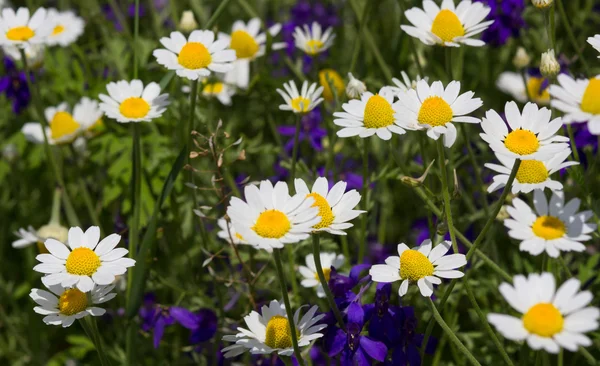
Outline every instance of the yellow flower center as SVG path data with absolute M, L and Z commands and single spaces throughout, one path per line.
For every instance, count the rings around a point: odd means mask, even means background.
M 516 180 L 520 183 L 541 183 L 547 180 L 549 174 L 547 169 L 543 162 L 535 160 L 522 160 L 516 175 Z
M 538 303 L 529 309 L 522 319 L 523 325 L 529 332 L 542 337 L 551 337 L 555 334 L 560 332 L 563 329 L 564 319 L 561 313 L 553 304 L 547 303 Z
M 325 198 L 317 193 L 311 193 L 306 196 L 309 197 L 313 197 L 315 202 L 311 207 L 319 207 L 319 212 L 317 215 L 321 217 L 321 221 L 317 224 L 312 227 L 315 229 L 328 228 L 332 224 L 334 220 L 334 216 L 331 208 L 329 204 Z
M 6 36 L 8 40 L 15 41 L 26 41 L 33 37 L 35 33 L 30 27 L 26 26 L 20 26 L 9 29 L 6 33 Z
M 402 280 L 407 279 L 413 282 L 415 282 L 422 278 L 433 275 L 434 269 L 433 265 L 426 256 L 417 250 L 408 249 L 403 252 L 400 258 L 400 276 Z
M 61 314 L 68 315 L 66 316 L 74 315 L 86 309 L 88 302 L 87 295 L 81 291 L 75 288 L 71 288 L 73 289 L 68 289 L 63 292 L 59 299 L 58 307 Z
M 534 234 L 539 237 L 549 240 L 555 239 L 563 237 L 566 232 L 566 226 L 561 220 L 556 217 L 552 216 L 542 216 L 537 218 L 532 227 Z
M 585 112 L 592 114 L 600 114 L 600 79 L 596 78 L 591 78 L 582 98 L 581 109 Z
M 509 133 L 505 139 L 504 143 L 507 149 L 512 152 L 519 155 L 528 155 L 533 153 L 537 151 L 539 147 L 539 142 L 536 135 L 532 132 L 528 130 L 519 129 L 513 131 Z
M 394 111 L 388 100 L 377 94 L 369 98 L 364 109 L 364 126 L 367 128 L 382 128 L 394 124 Z
M 245 240 L 241 234 L 237 233 L 235 233 L 235 237 L 240 240 L 242 241 L 246 241 Z
M 542 86 L 544 82 L 544 78 L 530 77 L 527 82 L 527 92 L 529 97 L 535 100 L 542 101 L 546 101 L 546 102 L 550 100 L 550 95 L 547 88 L 542 90 Z
M 211 63 L 212 59 L 211 55 L 207 48 L 201 43 L 197 42 L 187 42 L 183 47 L 180 52 L 178 56 L 178 63 L 187 69 L 193 69 L 191 70 L 199 69 L 207 67 Z
M 310 104 L 310 100 L 306 98 L 299 96 L 301 97 L 294 98 L 292 101 L 292 109 L 298 112 L 307 112 L 309 108 Z
M 283 237 L 291 228 L 291 223 L 285 214 L 281 211 L 272 209 L 262 212 L 259 216 L 255 224 L 252 228 L 260 237 L 273 238 L 277 239 Z
M 78 247 L 71 252 L 68 257 L 66 261 L 66 269 L 68 273 L 77 275 L 81 275 L 90 276 L 96 272 L 96 270 L 100 267 L 101 263 L 100 259 L 96 253 L 90 249 L 86 247 Z
M 322 268 L 323 272 L 326 282 L 329 282 L 331 274 L 331 268 Z M 320 280 L 318 276 L 318 273 L 315 273 L 314 277 L 316 278 L 314 279 Z
M 259 45 L 252 36 L 245 31 L 241 30 L 236 30 L 231 35 L 231 39 L 230 48 L 236 51 L 236 55 L 238 59 L 247 58 L 251 58 L 257 53 L 259 49 Z
M 56 35 L 61 34 L 64 30 L 65 29 L 64 26 L 60 25 L 57 25 L 53 30 L 52 35 Z
M 265 344 L 270 347 L 274 349 L 283 349 L 287 348 L 292 347 L 291 332 L 289 322 L 287 318 L 282 316 L 276 315 L 271 318 L 268 322 L 266 327 L 266 331 Z M 299 330 L 295 330 L 298 337 L 300 336 Z
M 316 55 L 320 50 L 323 46 L 323 42 L 319 40 L 315 39 L 312 39 L 306 42 L 306 52 L 310 55 Z
M 139 97 L 131 97 L 126 99 L 121 103 L 119 108 L 120 112 L 124 117 L 134 119 L 141 118 L 145 117 L 148 113 L 150 109 L 150 105 L 143 99 Z
M 451 121 L 453 116 L 453 112 L 451 106 L 442 98 L 435 95 L 424 100 L 419 111 L 418 118 L 418 123 L 430 125 L 431 127 L 442 126 Z
M 464 28 L 456 14 L 450 10 L 446 9 L 442 9 L 438 14 L 434 20 L 432 25 L 431 32 L 433 33 L 445 42 L 449 42 L 453 41 L 455 37 L 465 36 L 465 32 Z
M 223 83 L 219 82 L 215 82 L 217 83 L 207 84 L 205 85 L 203 89 L 203 93 L 208 94 L 218 94 L 222 92 L 223 90 Z
M 80 125 L 75 121 L 70 113 L 64 111 L 60 111 L 55 114 L 53 118 L 50 122 L 51 138 L 55 140 L 60 138 L 66 136 L 70 135 L 74 133 L 79 129 Z
M 345 86 L 344 82 L 339 74 L 335 70 L 331 69 L 326 69 L 319 72 L 319 80 L 320 84 L 323 88 L 322 95 L 326 101 L 330 102 L 334 100 L 334 95 L 332 90 L 330 86 L 330 81 L 333 86 L 338 96 L 342 95 L 344 91 Z

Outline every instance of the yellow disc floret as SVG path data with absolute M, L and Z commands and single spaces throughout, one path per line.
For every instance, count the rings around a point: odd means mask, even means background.
M 236 55 L 238 59 L 247 58 L 251 58 L 257 53 L 259 49 L 259 45 L 255 40 L 250 34 L 243 30 L 235 30 L 231 35 L 231 39 L 230 48 L 236 51 Z
M 301 97 L 294 98 L 291 103 L 292 104 L 292 108 L 294 111 L 301 112 L 307 112 L 309 108 L 310 104 L 310 100 L 306 98 L 299 96 Z
M 79 129 L 80 125 L 75 121 L 70 113 L 63 111 L 58 111 L 54 116 L 50 122 L 51 138 L 55 140 L 59 139 L 63 137 L 68 136 L 74 133 Z
M 530 308 L 525 314 L 522 319 L 524 328 L 528 330 L 529 332 L 542 337 L 551 337 L 563 329 L 564 319 L 561 313 L 553 304 L 547 303 L 538 303 Z
M 279 315 L 275 315 L 268 322 L 266 328 L 265 344 L 270 347 L 274 349 L 283 349 L 287 348 L 292 347 L 291 332 L 289 322 L 287 318 Z M 296 330 L 297 338 L 301 334 Z
M 591 78 L 582 98 L 581 106 L 581 110 L 588 113 L 593 114 L 600 114 L 600 79 L 596 78 Z
M 212 59 L 211 55 L 207 48 L 201 43 L 197 42 L 189 42 L 184 45 L 179 53 L 178 58 L 178 63 L 187 69 L 193 69 L 191 70 L 199 69 L 207 67 L 211 63 Z
M 528 155 L 534 153 L 538 150 L 540 144 L 536 135 L 532 132 L 528 130 L 519 129 L 513 131 L 508 134 L 504 141 L 504 144 L 507 149 L 512 152 L 519 155 Z
M 64 32 L 65 27 L 61 25 L 57 25 L 53 30 L 52 34 L 53 36 L 55 35 L 62 34 L 60 33 Z
M 413 282 L 415 282 L 422 278 L 433 275 L 434 270 L 433 263 L 423 254 L 417 250 L 409 249 L 404 251 L 400 257 L 400 276 L 402 280 L 407 279 Z
M 212 95 L 221 93 L 223 90 L 223 83 L 219 82 L 218 82 L 206 84 L 205 85 L 203 89 L 203 93 Z
M 306 42 L 306 51 L 309 55 L 313 55 L 313 56 L 317 54 L 323 46 L 323 42 L 320 41 L 320 40 L 312 39 Z
M 315 229 L 319 229 L 329 227 L 333 223 L 334 217 L 332 210 L 328 202 L 324 197 L 317 193 L 314 192 L 307 195 L 307 197 L 312 197 L 315 201 L 311 207 L 318 207 L 319 211 L 318 216 L 321 216 L 321 221 L 317 224 L 312 227 Z
M 131 97 L 124 100 L 120 105 L 119 110 L 122 115 L 127 118 L 137 119 L 138 118 L 144 118 L 148 113 L 150 109 L 150 105 L 143 98 L 137 97 Z
M 532 227 L 532 232 L 537 236 L 549 240 L 555 239 L 563 237 L 566 232 L 566 226 L 561 220 L 556 217 L 552 216 L 542 216 L 537 218 Z
M 394 111 L 388 100 L 377 94 L 370 97 L 365 105 L 364 114 L 364 126 L 367 128 L 382 128 L 394 124 Z
M 327 283 L 328 282 L 329 282 L 331 274 L 331 268 L 322 268 L 324 277 Z M 318 274 L 319 273 L 315 273 L 314 277 L 316 278 L 314 279 L 320 280 Z
M 94 274 L 101 264 L 100 259 L 96 253 L 90 249 L 86 247 L 78 247 L 71 252 L 68 257 L 66 261 L 66 269 L 68 273 L 76 275 L 90 276 Z
M 12 41 L 26 41 L 33 37 L 35 33 L 30 27 L 26 26 L 20 26 L 12 28 L 6 32 L 6 38 Z
M 319 82 L 323 89 L 322 95 L 326 101 L 330 102 L 334 100 L 334 94 L 330 85 L 331 84 L 335 90 L 338 97 L 344 94 L 345 86 L 344 82 L 339 74 L 335 70 L 331 69 L 324 69 L 319 72 Z
M 451 42 L 456 37 L 464 36 L 465 32 L 464 28 L 456 14 L 452 11 L 447 9 L 442 9 L 438 14 L 434 20 L 432 25 L 431 32 L 433 33 L 441 39 L 446 42 Z
M 283 237 L 291 228 L 291 224 L 287 216 L 281 211 L 273 209 L 262 212 L 259 216 L 255 224 L 252 228 L 259 236 L 267 238 L 273 238 L 277 239 Z
M 86 309 L 88 304 L 87 295 L 81 291 L 75 288 L 71 289 L 68 289 L 63 292 L 59 299 L 58 308 L 61 314 L 69 316 L 74 315 Z
M 438 96 L 433 96 L 425 99 L 422 104 L 418 116 L 418 122 L 422 124 L 426 124 L 432 127 L 443 126 L 452 120 L 453 114 L 452 108 L 450 106 L 444 99 Z
M 516 180 L 520 183 L 531 183 L 529 184 L 541 183 L 547 180 L 549 173 L 545 165 L 541 161 L 533 160 L 522 160 L 516 175 Z
M 541 102 L 547 102 L 550 100 L 550 96 L 548 88 L 541 89 L 545 80 L 544 78 L 534 77 L 530 77 L 527 82 L 527 92 L 529 97 L 534 100 Z

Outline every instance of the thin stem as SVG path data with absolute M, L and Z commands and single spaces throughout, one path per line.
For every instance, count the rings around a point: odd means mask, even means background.
M 57 188 L 56 188 L 54 192 L 52 210 L 51 216 L 50 223 L 58 225 L 60 224 L 60 219 L 61 197 L 62 193 L 61 189 Z
M 474 169 L 475 173 L 476 180 L 481 192 L 484 212 L 487 217 L 489 214 L 489 205 L 487 199 L 487 194 L 484 183 L 482 179 L 483 174 L 479 165 L 476 160 L 476 157 L 471 144 L 467 130 L 465 125 L 460 126 L 461 132 L 465 141 L 470 161 Z
M 207 22 L 204 27 L 204 29 L 208 29 L 212 28 L 220 16 L 227 7 L 231 0 L 222 0 L 217 8 Z
M 90 339 L 94 344 L 102 365 L 107 366 L 111 365 L 111 364 L 103 347 L 103 343 L 94 318 L 90 316 L 80 319 L 80 323 L 84 329 L 84 330 Z
M 190 94 L 190 112 L 187 124 L 185 133 L 187 133 L 185 143 L 187 147 L 187 151 L 190 151 L 192 136 L 191 138 L 191 133 L 195 128 L 195 109 L 197 100 L 198 80 L 193 80 L 192 82 Z M 188 153 L 188 163 L 190 163 L 189 157 Z
M 369 172 L 368 166 L 369 146 L 368 136 L 367 138 L 362 139 L 364 144 L 363 149 L 363 169 L 362 173 L 363 177 L 362 192 L 362 198 L 364 201 L 364 206 L 363 208 L 365 212 L 362 216 L 361 227 L 360 242 L 358 258 L 358 262 L 362 264 L 366 250 L 367 242 L 366 238 L 367 234 L 368 212 L 368 208 L 369 204 L 368 199 L 368 192 L 369 178 L 368 180 Z
M 90 217 L 94 225 L 99 227 L 102 233 L 102 229 L 99 217 L 93 205 L 93 202 L 85 181 L 85 175 L 83 172 L 83 165 L 80 159 L 77 158 L 77 155 L 73 144 L 70 144 L 69 147 L 71 152 L 72 158 L 75 162 L 78 169 L 79 179 L 79 185 L 82 196 Z
M 438 160 L 439 168 L 441 173 L 442 193 L 444 202 L 444 206 L 446 219 L 454 253 L 458 253 L 458 245 L 456 239 L 456 235 L 453 220 L 451 208 L 451 204 L 448 180 L 447 175 L 446 161 L 443 142 L 443 138 L 440 137 L 437 141 Z
M 555 2 L 558 9 L 569 39 L 577 54 L 579 59 L 583 65 L 587 74 L 589 75 L 589 67 L 585 59 L 582 54 L 581 50 L 578 45 L 569 21 L 569 19 L 566 14 L 561 0 L 556 0 Z
M 452 47 L 446 47 L 445 50 L 445 70 L 447 75 L 450 81 L 454 80 L 453 79 L 452 64 L 451 60 L 452 54 Z
M 319 280 L 322 286 L 326 296 L 327 300 L 332 311 L 341 329 L 345 331 L 346 329 L 341 312 L 338 308 L 330 289 L 327 281 L 323 272 L 320 256 L 320 239 L 319 234 L 315 233 L 312 235 L 313 247 L 313 252 L 315 265 Z
M 577 162 L 580 162 L 580 157 L 577 148 L 571 124 L 567 124 L 566 127 L 569 139 L 570 139 L 571 148 L 574 158 Z
M 456 346 L 467 358 L 472 365 L 476 365 L 481 366 L 481 365 L 466 347 L 458 338 L 455 334 L 449 327 L 443 319 L 431 298 L 429 298 L 429 302 L 433 313 L 434 318 L 440 325 L 449 338 Z
M 294 250 L 294 246 L 288 245 L 290 246 L 286 246 L 286 250 L 288 255 L 288 263 L 290 272 L 292 288 L 292 292 L 294 296 L 294 298 L 298 299 L 299 297 L 299 290 L 297 282 L 295 263 L 296 263 L 295 255 Z
M 294 141 L 292 153 L 292 157 L 290 173 L 290 184 L 293 184 L 296 176 L 296 166 L 299 144 L 299 136 L 301 124 L 302 114 L 296 114 L 296 120 L 294 137 Z
M 137 254 L 137 246 L 139 238 L 139 230 L 141 211 L 141 173 L 142 167 L 141 144 L 140 128 L 138 123 L 132 123 L 131 128 L 133 146 L 132 151 L 132 162 L 133 166 L 132 173 L 132 201 L 133 215 L 129 230 L 129 257 L 134 258 Z M 132 276 L 128 276 L 128 278 L 132 278 Z
M 564 353 L 562 346 L 559 351 L 559 353 L 557 357 L 557 366 L 562 366 L 564 365 L 563 361 L 563 357 Z
M 361 45 L 361 39 L 359 36 L 355 41 L 354 49 L 353 52 L 350 66 L 349 71 L 351 74 L 354 70 L 360 53 Z M 359 34 L 362 34 L 366 21 L 367 21 L 368 13 L 370 6 L 369 6 L 371 2 L 366 2 L 366 4 L 364 5 L 362 17 L 359 20 Z
M 304 366 L 304 362 L 299 348 L 296 330 L 296 326 L 294 322 L 294 315 L 289 301 L 288 292 L 283 269 L 282 265 L 281 254 L 281 249 L 274 249 L 273 254 L 277 273 L 281 291 L 284 302 L 290 330 L 290 334 L 294 351 L 297 361 L 300 366 Z
M 138 58 L 139 56 L 136 50 L 137 45 L 138 47 L 139 25 L 139 0 L 135 0 L 135 4 L 134 27 L 134 33 L 133 64 L 133 79 L 137 79 L 138 75 L 138 65 L 139 61 Z

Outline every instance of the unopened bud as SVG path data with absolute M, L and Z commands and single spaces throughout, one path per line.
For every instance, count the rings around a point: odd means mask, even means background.
M 540 70 L 543 76 L 551 78 L 555 77 L 560 71 L 560 65 L 556 59 L 554 50 L 551 49 L 546 52 L 542 54 L 541 61 Z
M 182 31 L 186 32 L 190 32 L 196 29 L 197 29 L 198 25 L 196 21 L 195 20 L 193 12 L 189 10 L 183 12 L 180 21 L 178 28 Z
M 448 226 L 446 222 L 446 220 L 441 220 L 443 221 L 440 221 L 436 228 L 436 232 L 440 237 L 444 237 L 448 231 Z
M 68 236 L 68 229 L 58 224 L 51 223 L 40 227 L 37 231 L 37 235 L 41 238 L 46 239 L 51 238 L 61 242 L 66 243 Z
M 415 178 L 407 176 L 402 176 L 400 179 L 401 182 L 406 185 L 412 187 L 418 187 L 422 186 L 427 176 L 430 169 L 436 160 L 434 159 L 429 165 L 421 177 L 417 178 Z
M 346 94 L 349 99 L 357 99 L 361 97 L 359 96 L 367 90 L 365 83 L 353 77 L 352 73 L 348 73 L 349 81 L 346 87 Z
M 522 69 L 528 66 L 531 61 L 531 58 L 523 47 L 519 47 L 512 60 L 514 66 L 518 69 Z
M 554 0 L 532 0 L 532 4 L 537 8 L 540 9 L 544 9 L 549 7 L 553 4 Z
M 496 220 L 500 221 L 504 221 L 506 219 L 510 217 L 510 216 L 507 209 L 508 206 L 507 205 L 503 205 L 500 210 L 497 216 L 496 215 Z

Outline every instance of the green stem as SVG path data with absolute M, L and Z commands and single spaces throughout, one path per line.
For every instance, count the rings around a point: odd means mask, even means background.
M 292 292 L 294 296 L 294 298 L 298 299 L 299 297 L 299 290 L 297 281 L 295 264 L 296 264 L 294 249 L 294 246 L 288 245 L 285 250 L 287 251 L 288 257 L 288 262 L 290 273 L 292 289 Z
M 61 200 L 62 192 L 60 189 L 56 188 L 54 192 L 52 210 L 51 216 L 50 223 L 58 225 L 60 224 L 60 218 Z
M 139 56 L 136 47 L 138 46 L 139 28 L 139 0 L 135 0 L 134 28 L 133 59 L 133 79 L 137 79 L 138 75 L 138 65 L 139 61 L 138 58 Z M 127 28 L 124 24 L 125 30 Z
M 192 141 L 191 133 L 195 128 L 195 109 L 197 100 L 198 80 L 193 80 L 192 82 L 190 94 L 190 112 L 187 124 L 185 133 L 187 134 L 186 136 L 185 143 L 187 147 L 187 151 L 189 152 L 191 147 L 191 139 Z M 189 154 L 188 155 L 188 163 L 190 163 Z
M 456 346 L 467 358 L 472 365 L 481 366 L 481 365 L 466 347 L 458 338 L 455 334 L 449 327 L 443 319 L 431 298 L 429 298 L 429 302 L 433 313 L 434 318 L 440 325 L 449 338 Z
M 569 139 L 570 139 L 571 148 L 574 158 L 577 162 L 580 162 L 579 152 L 578 152 L 575 140 L 574 135 L 571 124 L 567 124 L 566 127 Z
M 569 21 L 569 19 L 566 14 L 561 0 L 555 0 L 556 5 L 558 8 L 560 15 L 565 27 L 569 39 L 577 54 L 579 59 L 583 65 L 587 74 L 589 75 L 589 68 L 587 63 L 578 45 Z
M 294 322 L 294 315 L 289 301 L 288 292 L 283 269 L 282 265 L 281 254 L 281 249 L 276 248 L 273 252 L 274 260 L 278 277 L 279 282 L 282 295 L 285 306 L 288 322 L 290 329 L 292 343 L 294 351 L 297 361 L 300 366 L 304 366 L 304 362 L 299 348 L 296 330 L 296 326 Z
M 204 29 L 209 29 L 213 27 L 220 16 L 227 7 L 231 0 L 222 0 L 217 8 L 207 22 L 204 27 Z
M 367 238 L 368 211 L 369 202 L 368 201 L 368 192 L 369 178 L 368 180 L 369 172 L 368 167 L 369 145 L 368 137 L 361 140 L 364 142 L 363 151 L 363 169 L 362 173 L 363 177 L 362 194 L 362 200 L 364 200 L 364 206 L 363 208 L 365 212 L 362 216 L 361 227 L 360 242 L 358 258 L 358 262 L 362 264 L 365 255 L 367 243 L 366 236 Z
M 559 351 L 559 353 L 557 357 L 557 366 L 562 366 L 564 365 L 563 361 L 563 357 L 564 353 L 562 346 Z
M 83 166 L 82 162 L 78 158 L 74 147 L 71 143 L 69 146 L 72 156 L 72 158 L 75 162 L 78 169 L 79 179 L 79 185 L 82 196 L 90 217 L 92 221 L 93 225 L 98 226 L 102 233 L 102 229 L 99 217 L 95 210 L 91 196 L 86 184 L 85 179 L 85 175 L 83 171 Z
M 129 257 L 134 259 L 137 254 L 137 246 L 139 238 L 139 230 L 141 211 L 141 173 L 142 167 L 141 144 L 141 140 L 139 123 L 132 123 L 131 126 L 132 140 L 133 144 L 132 151 L 132 211 L 133 215 L 129 230 Z
M 442 192 L 444 203 L 445 214 L 454 253 L 458 253 L 458 244 L 456 240 L 456 235 L 453 220 L 451 208 L 451 204 L 448 180 L 447 175 L 447 169 L 445 161 L 446 161 L 443 142 L 443 138 L 441 136 L 437 141 L 438 161 L 439 167 L 441 174 Z
M 92 316 L 88 316 L 83 318 L 79 320 L 86 333 L 92 342 L 93 342 L 97 352 L 100 359 L 101 365 L 106 366 L 111 365 L 110 361 L 103 347 L 103 342 L 94 318 Z
M 355 41 L 349 72 L 352 73 L 354 70 L 360 53 L 361 45 L 361 39 L 359 36 Z M 364 5 L 362 17 L 359 20 L 359 34 L 363 34 L 363 28 L 367 22 L 368 14 L 371 2 L 366 2 L 366 4 Z
M 484 183 L 482 179 L 483 174 L 482 174 L 480 166 L 477 162 L 475 154 L 471 145 L 469 137 L 466 126 L 462 125 L 460 128 L 462 134 L 466 145 L 470 161 L 474 169 L 475 173 L 476 180 L 481 192 L 484 212 L 487 217 L 489 214 L 489 205 L 487 199 L 487 194 Z
M 312 235 L 313 243 L 313 252 L 315 265 L 319 280 L 322 286 L 326 296 L 327 300 L 332 311 L 341 329 L 345 331 L 346 329 L 341 312 L 339 310 L 335 302 L 334 298 L 328 285 L 328 283 L 323 272 L 320 256 L 320 242 L 319 234 L 315 233 Z
M 296 114 L 296 120 L 294 137 L 294 141 L 292 153 L 292 157 L 290 173 L 289 184 L 293 184 L 296 176 L 296 166 L 299 144 L 299 136 L 301 124 L 302 114 Z
M 451 60 L 452 54 L 452 47 L 445 47 L 445 63 L 446 73 L 450 81 L 454 80 L 453 79 L 452 64 Z

